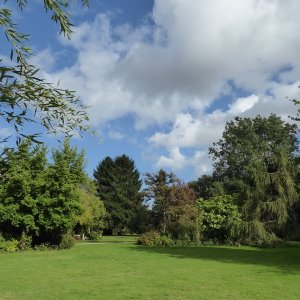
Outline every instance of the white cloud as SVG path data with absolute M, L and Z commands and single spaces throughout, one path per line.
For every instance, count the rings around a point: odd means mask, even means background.
M 43 70 L 49 70 L 54 64 L 56 60 L 56 59 L 52 51 L 48 48 L 46 49 L 45 49 L 36 53 L 35 55 L 31 57 L 30 62 L 32 64 L 38 68 L 40 68 Z
M 111 24 L 109 16 L 98 15 L 93 22 L 86 22 L 77 27 L 71 41 L 63 41 L 64 45 L 77 54 L 77 59 L 73 66 L 67 67 L 56 73 L 48 73 L 49 80 L 56 82 L 59 78 L 65 86 L 76 90 L 84 103 L 92 107 L 90 110 L 91 120 L 94 125 L 99 126 L 117 118 L 132 114 L 136 117 L 135 127 L 140 129 L 152 124 L 173 123 L 170 132 L 158 132 L 148 139 L 152 145 L 166 148 L 170 156 L 161 156 L 156 163 L 179 169 L 185 167 L 187 158 L 183 158 L 181 149 L 191 147 L 205 148 L 220 137 L 225 123 L 236 115 L 248 116 L 267 115 L 271 112 L 281 115 L 286 119 L 288 115 L 293 113 L 294 109 L 285 99 L 286 96 L 294 96 L 297 91 L 297 82 L 300 77 L 300 19 L 298 15 L 300 8 L 300 2 L 296 0 L 283 1 L 279 0 L 156 0 L 152 16 L 154 25 L 144 24 L 134 29 L 127 24 L 118 27 Z M 229 106 L 206 114 L 206 110 L 219 96 L 232 96 L 233 100 Z M 237 93 L 238 89 L 247 91 L 251 96 L 241 98 Z M 200 159 L 199 153 L 195 151 L 193 159 Z
M 158 169 L 163 168 L 167 168 L 173 170 L 180 170 L 188 164 L 186 163 L 188 163 L 186 158 L 180 151 L 178 147 L 175 148 L 169 151 L 169 157 L 164 156 L 160 156 L 156 164 L 156 166 Z
M 195 172 L 198 177 L 199 177 L 204 174 L 210 174 L 212 171 L 212 167 L 211 160 L 208 155 L 208 152 L 206 151 L 195 151 L 194 157 L 191 160 L 191 165 L 194 166 Z
M 120 133 L 122 132 L 111 130 L 108 133 L 108 135 L 111 139 L 120 140 L 124 139 L 126 136 L 127 135 Z

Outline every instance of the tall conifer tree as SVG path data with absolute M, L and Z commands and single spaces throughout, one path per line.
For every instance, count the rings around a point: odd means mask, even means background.
M 99 163 L 97 167 L 94 171 L 94 177 L 96 181 L 98 195 L 103 202 L 104 202 L 107 213 L 107 221 L 106 228 L 108 233 L 112 233 L 114 234 L 123 232 L 125 230 L 132 230 L 132 224 L 138 213 L 143 206 L 143 199 L 140 191 L 142 183 L 140 179 L 140 172 L 136 169 L 134 161 L 124 154 L 115 158 L 114 160 L 109 157 L 107 157 Z

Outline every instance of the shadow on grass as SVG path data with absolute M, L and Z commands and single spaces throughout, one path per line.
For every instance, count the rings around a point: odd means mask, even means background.
M 293 243 L 295 244 L 290 244 L 285 247 L 277 248 L 232 247 L 214 246 L 192 247 L 154 247 L 138 246 L 132 249 L 139 251 L 145 251 L 151 253 L 156 253 L 166 255 L 180 259 L 189 259 L 210 260 L 225 263 L 229 263 L 266 266 L 274 271 L 290 274 L 300 274 L 300 243 Z

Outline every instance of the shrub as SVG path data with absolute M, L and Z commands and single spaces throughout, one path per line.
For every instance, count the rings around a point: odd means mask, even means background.
M 160 236 L 158 232 L 153 230 L 148 232 L 147 232 L 143 234 L 138 238 L 137 243 L 137 244 L 141 245 L 152 246 L 157 246 L 159 242 Z
M 69 249 L 73 247 L 75 243 L 75 241 L 73 237 L 70 233 L 66 233 L 68 234 L 63 235 L 60 243 L 58 247 L 60 249 Z
M 159 237 L 158 241 L 158 245 L 155 246 L 165 246 L 170 247 L 175 245 L 175 241 L 169 236 L 163 235 Z
M 8 252 L 10 253 L 18 251 L 18 240 L 14 239 L 8 240 L 6 240 L 2 237 L 0 237 L 0 251 L 4 252 Z
M 48 249 L 49 247 L 50 246 L 46 243 L 41 243 L 43 244 L 36 245 L 34 246 L 34 250 L 39 251 L 44 251 Z
M 18 242 L 18 249 L 22 251 L 25 250 L 27 250 L 31 248 L 32 238 L 31 236 L 27 236 L 25 232 L 23 232 Z
M 102 237 L 102 231 L 92 231 L 89 235 L 90 239 L 96 241 L 101 239 Z
M 175 245 L 175 241 L 169 236 L 164 235 L 160 235 L 157 231 L 150 231 L 141 235 L 137 241 L 137 244 L 141 245 L 152 246 L 169 246 L 167 247 L 173 246 Z

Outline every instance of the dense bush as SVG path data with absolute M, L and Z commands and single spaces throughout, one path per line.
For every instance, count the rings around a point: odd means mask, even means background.
M 169 236 L 164 235 L 160 235 L 157 231 L 150 231 L 143 234 L 138 238 L 137 243 L 137 244 L 141 245 L 150 246 L 173 246 L 175 245 L 175 241 Z
M 18 240 L 14 239 L 6 240 L 0 235 L 0 251 L 3 252 L 14 252 L 18 251 L 18 244 L 19 244 Z
M 160 236 L 158 232 L 153 230 L 148 232 L 147 232 L 143 234 L 138 238 L 137 243 L 137 244 L 141 245 L 152 246 L 157 246 L 159 242 Z
M 175 239 L 170 236 L 165 235 L 161 235 L 156 231 L 150 231 L 143 234 L 138 238 L 137 243 L 138 245 L 142 245 L 156 247 L 188 247 L 199 246 L 203 244 L 199 241 L 194 241 L 188 237 L 180 239 Z
M 230 231 L 230 224 L 240 220 L 240 215 L 238 211 L 238 207 L 236 203 L 236 199 L 232 196 L 228 195 L 222 195 L 220 196 L 216 196 L 205 200 L 203 199 L 199 199 L 197 204 L 199 208 L 201 221 L 200 228 L 202 234 L 202 238 L 204 241 L 213 240 L 217 241 L 217 243 L 223 242 L 228 238 Z
M 75 242 L 74 238 L 73 238 L 72 234 L 68 233 L 64 235 L 63 235 L 60 243 L 58 247 L 60 249 L 69 249 L 73 247 Z

